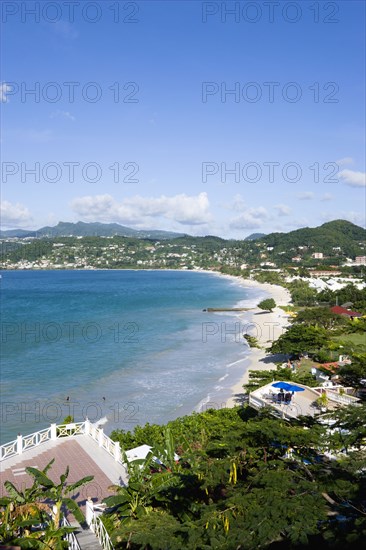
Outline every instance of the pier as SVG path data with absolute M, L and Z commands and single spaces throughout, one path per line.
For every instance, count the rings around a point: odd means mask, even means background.
M 202 310 L 205 312 L 243 312 L 253 310 L 256 308 L 209 308 L 211 307 Z

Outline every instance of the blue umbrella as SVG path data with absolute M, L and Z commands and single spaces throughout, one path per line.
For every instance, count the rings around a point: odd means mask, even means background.
M 298 392 L 305 391 L 305 388 L 302 388 L 294 385 L 290 385 L 290 388 L 289 386 L 288 391 L 294 392 Z
M 286 382 L 284 382 L 280 381 L 282 382 L 277 382 L 271 385 L 274 386 L 272 387 L 283 389 L 288 391 L 292 391 L 291 388 L 296 387 Z

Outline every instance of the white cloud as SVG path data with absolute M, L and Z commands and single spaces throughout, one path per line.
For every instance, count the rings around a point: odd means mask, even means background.
M 278 216 L 287 216 L 290 214 L 291 210 L 287 205 L 283 204 L 279 204 L 273 207 L 275 208 L 273 209 L 277 210 L 278 214 Z
M 350 170 L 348 169 L 344 169 L 338 173 L 338 175 L 344 182 L 346 184 L 350 186 L 357 187 L 362 187 L 366 185 L 366 173 L 364 172 Z
M 78 38 L 79 34 L 75 27 L 70 23 L 68 21 L 60 20 L 53 23 L 52 22 L 51 27 L 54 32 L 58 35 L 65 39 L 72 40 Z
M 257 208 L 249 208 L 244 212 L 235 218 L 231 220 L 230 225 L 230 229 L 251 229 L 261 227 L 263 224 L 269 217 L 267 210 L 263 207 L 259 207 Z
M 333 195 L 332 195 L 329 193 L 325 193 L 321 198 L 320 200 L 323 201 L 329 201 L 333 199 Z
M 244 199 L 240 194 L 236 194 L 234 197 L 233 202 L 230 204 L 229 208 L 235 211 L 236 211 L 240 212 L 246 208 L 246 205 Z
M 124 224 L 138 225 L 150 223 L 157 218 L 172 220 L 183 225 L 199 225 L 208 223 L 211 219 L 211 215 L 209 211 L 209 201 L 206 193 L 201 193 L 196 196 L 189 196 L 182 194 L 169 197 L 163 195 L 158 198 L 136 196 L 124 199 L 120 202 L 116 201 L 111 195 L 105 195 L 87 196 L 76 198 L 71 202 L 71 207 L 81 218 L 94 221 L 117 222 Z
M 9 102 L 9 99 L 8 99 L 6 94 L 12 90 L 12 89 L 13 88 L 6 83 L 4 82 L 0 84 L 0 102 L 3 103 Z
M 1 220 L 2 226 L 7 227 L 15 228 L 16 227 L 21 227 L 28 223 L 33 219 L 27 207 L 19 203 L 13 204 L 7 201 L 1 201 L 1 207 L 0 205 L 1 213 Z
M 298 193 L 297 196 L 299 200 L 310 200 L 314 199 L 314 193 L 312 192 L 301 192 L 303 193 Z
M 365 227 L 365 213 L 356 212 L 352 211 L 347 211 L 349 212 L 344 212 L 341 219 L 345 219 L 355 224 L 360 226 Z
M 74 121 L 76 120 L 74 116 L 68 111 L 62 111 L 58 110 L 52 113 L 51 112 L 50 118 L 55 118 L 59 117 L 68 119 L 72 121 Z
M 336 162 L 337 165 L 341 166 L 349 164 L 353 164 L 354 160 L 352 157 L 343 157 L 345 158 L 338 159 Z

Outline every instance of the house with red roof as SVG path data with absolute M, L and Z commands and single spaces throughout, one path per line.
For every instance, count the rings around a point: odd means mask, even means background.
M 335 306 L 331 308 L 331 310 L 333 313 L 341 315 L 346 316 L 352 319 L 355 318 L 361 317 L 362 315 L 363 314 L 353 311 L 349 310 L 341 306 Z

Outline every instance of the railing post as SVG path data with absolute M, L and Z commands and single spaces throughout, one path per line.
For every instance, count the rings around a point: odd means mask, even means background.
M 50 429 L 51 427 L 51 432 L 50 439 L 52 440 L 56 440 L 57 438 L 57 432 L 56 425 L 54 422 L 52 425 L 51 423 Z
M 103 428 L 99 428 L 98 441 L 99 447 L 102 447 L 103 445 L 104 432 Z
M 86 418 L 84 424 L 84 433 L 87 435 L 91 434 L 90 433 L 91 424 L 88 418 Z
M 92 524 L 94 515 L 93 502 L 91 498 L 89 496 L 86 501 L 86 514 L 85 512 L 86 523 L 90 526 L 88 527 L 92 528 Z
M 115 461 L 119 461 L 121 457 L 121 454 L 119 442 L 115 442 L 114 449 L 114 457 Z
M 21 434 L 18 434 L 17 439 L 17 454 L 22 454 L 23 450 L 23 438 Z

